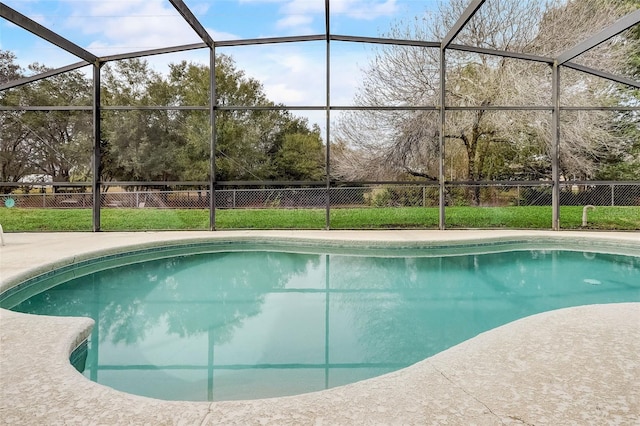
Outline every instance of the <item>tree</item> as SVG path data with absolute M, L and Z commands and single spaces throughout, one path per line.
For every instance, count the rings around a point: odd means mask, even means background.
M 4 84 L 22 77 L 23 73 L 19 65 L 15 62 L 17 57 L 11 51 L 0 50 L 0 84 Z
M 103 129 L 104 149 L 103 178 L 138 181 L 164 181 L 180 179 L 180 170 L 176 161 L 182 140 L 176 131 L 173 113 L 168 110 L 151 110 L 135 109 L 136 106 L 171 106 L 172 95 L 161 75 L 153 71 L 145 60 L 132 59 L 125 61 L 120 61 L 104 67 L 104 83 L 102 87 L 103 105 L 132 106 L 133 109 L 125 111 L 104 111 L 103 116 Z
M 34 147 L 33 161 L 38 171 L 51 177 L 54 182 L 68 182 L 75 178 L 85 181 L 91 170 L 92 122 L 91 113 L 84 111 L 59 111 L 53 110 L 45 113 L 33 112 L 26 114 L 25 121 L 31 132 L 30 144 Z M 91 104 L 91 84 L 81 72 L 72 71 L 45 79 L 25 86 L 26 95 L 30 105 L 77 106 L 87 106 Z M 43 73 L 49 69 L 35 64 L 29 67 L 35 73 Z
M 275 158 L 275 169 L 274 177 L 285 177 L 295 180 L 307 180 L 318 181 L 323 179 L 324 175 L 323 161 L 324 151 L 322 143 L 319 134 L 319 129 L 306 133 L 297 133 L 285 134 L 282 145 Z
M 625 141 L 627 148 L 621 152 L 608 155 L 601 159 L 596 178 L 603 180 L 636 180 L 640 178 L 640 117 L 637 111 L 620 112 L 613 122 L 615 130 Z M 640 80 L 640 25 L 636 25 L 624 33 L 625 42 L 634 47 L 629 52 L 627 64 L 626 75 L 636 80 Z M 626 92 L 630 104 L 637 105 L 640 98 L 640 89 L 630 89 Z M 640 0 L 625 0 L 629 12 L 640 9 Z
M 33 168 L 29 160 L 32 148 L 28 145 L 28 130 L 22 124 L 21 118 L 23 114 L 17 111 L 3 111 L 0 120 L 0 162 L 0 179 L 4 182 L 18 182 L 26 175 L 33 172 Z M 23 74 L 23 70 L 15 63 L 16 57 L 12 52 L 0 50 L 0 83 L 6 83 L 20 78 Z M 21 95 L 19 90 L 13 90 L 0 92 L 0 104 L 7 106 L 20 104 Z M 11 191 L 11 187 L 2 187 L 2 192 L 7 193 Z
M 103 180 L 152 181 L 209 180 L 210 128 L 208 111 L 183 110 L 171 108 L 177 106 L 207 106 L 209 102 L 209 70 L 207 66 L 183 62 L 169 65 L 170 73 L 166 76 L 154 71 L 145 59 L 132 59 L 106 64 L 102 70 L 102 105 L 126 108 L 106 109 L 102 111 L 101 159 Z M 222 55 L 217 58 L 216 77 L 218 106 L 240 108 L 218 110 L 216 118 L 216 150 L 217 180 L 320 180 L 324 172 L 324 149 L 318 126 L 311 128 L 306 119 L 293 116 L 286 110 L 268 108 L 276 107 L 266 96 L 260 83 L 237 69 L 231 57 Z M 91 134 L 91 114 L 84 111 L 60 110 L 53 109 L 49 112 L 31 111 L 4 111 L 0 123 L 2 134 L 0 146 L 0 174 L 3 181 L 16 182 L 30 174 L 42 174 L 55 181 L 86 180 L 90 171 Z M 68 72 L 0 93 L 2 105 L 87 106 L 91 104 L 91 80 L 80 72 Z M 3 82 L 15 80 L 24 75 L 11 52 L 0 51 L 0 77 Z M 30 68 L 33 73 L 46 72 L 46 68 L 34 63 Z M 267 107 L 258 110 L 244 107 Z
M 50 110 L 52 111 L 3 111 L 1 123 L 2 135 L 0 142 L 0 153 L 1 177 L 3 181 L 16 182 L 31 174 L 40 174 L 48 176 L 55 182 L 67 182 L 75 178 L 83 181 L 90 168 L 91 130 L 91 113 L 76 111 Z M 0 102 L 7 106 L 35 105 L 50 106 L 73 106 L 90 105 L 90 84 L 81 72 L 72 71 L 9 90 L 0 93 Z M 15 62 L 15 56 L 10 52 L 0 51 L 0 62 L 1 78 L 4 83 L 23 77 L 24 72 Z M 30 72 L 37 73 L 48 72 L 47 68 L 36 63 L 29 66 Z
M 460 51 L 447 50 L 446 105 L 479 109 L 447 112 L 445 130 L 445 162 L 461 179 L 475 181 L 499 179 L 550 179 L 551 115 L 548 111 L 491 111 L 489 106 L 543 106 L 551 104 L 551 74 L 549 65 L 526 61 Z M 351 149 L 334 156 L 332 167 L 336 174 L 348 177 L 393 177 L 414 176 L 435 180 L 438 175 L 440 125 L 437 111 L 416 111 L 398 109 L 355 111 L 344 116 L 337 126 L 337 138 Z M 532 0 L 521 2 L 486 2 L 455 39 L 455 43 L 487 48 L 529 53 L 553 57 L 573 46 L 588 35 L 611 23 L 628 11 L 617 1 L 591 0 L 560 2 L 546 9 L 541 2 Z M 439 104 L 439 49 L 388 45 L 378 49 L 367 71 L 354 103 L 360 106 L 434 106 Z M 612 130 L 612 113 L 607 111 L 562 114 L 561 171 L 565 178 L 589 179 L 596 174 L 599 158 L 627 150 L 624 140 Z M 622 97 L 619 88 L 610 82 L 578 72 L 566 72 L 563 68 L 561 101 L 563 105 L 617 105 Z M 411 23 L 401 22 L 390 31 L 389 38 L 441 41 L 469 3 L 463 0 L 440 3 L 439 14 L 428 15 Z M 580 56 L 582 64 L 615 72 L 624 70 L 631 46 L 614 38 L 604 46 Z M 362 159 L 357 170 L 347 170 L 357 157 Z M 478 193 L 472 195 L 474 203 L 479 203 Z
M 273 109 L 242 109 L 242 107 L 277 107 L 267 97 L 260 82 L 245 75 L 243 71 L 237 69 L 232 58 L 223 54 L 216 57 L 216 95 L 218 107 L 241 107 L 237 109 L 221 109 L 216 112 L 216 180 L 319 180 L 323 173 L 323 147 L 319 127 L 310 128 L 307 119 L 292 116 L 288 111 Z M 186 142 L 179 158 L 189 179 L 204 180 L 209 177 L 209 114 L 186 112 L 180 112 L 181 121 L 180 133 Z M 170 65 L 169 82 L 174 94 L 176 103 L 190 105 L 207 105 L 209 101 L 209 70 L 207 66 L 184 62 Z

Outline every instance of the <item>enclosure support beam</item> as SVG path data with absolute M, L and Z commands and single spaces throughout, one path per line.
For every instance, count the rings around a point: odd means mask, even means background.
M 330 175 L 331 171 L 330 166 L 330 104 L 331 106 L 330 97 L 330 23 L 330 0 L 325 0 L 325 22 L 326 44 L 326 77 L 325 81 L 326 97 L 325 113 L 326 119 L 326 149 L 325 166 L 326 188 L 325 229 L 330 230 L 330 203 L 331 179 Z
M 559 55 L 557 59 L 558 65 L 561 65 L 606 41 L 640 22 L 640 10 L 637 10 L 623 17 L 611 25 L 605 28 L 601 31 L 568 50 Z
M 408 46 L 437 48 L 441 46 L 441 42 L 419 40 L 403 39 L 389 38 L 371 37 L 363 36 L 341 35 L 332 34 L 330 37 L 332 41 L 342 41 L 359 43 L 378 44 L 386 44 Z
M 450 44 L 483 4 L 486 0 L 473 0 L 467 7 L 454 25 L 450 29 L 442 41 L 441 49 L 447 48 Z
M 563 66 L 592 75 L 606 79 L 615 82 L 627 85 L 631 87 L 640 88 L 640 81 L 633 80 L 624 76 L 620 76 L 603 71 L 598 70 L 578 64 L 571 62 L 565 62 Z
M 214 48 L 214 41 L 200 22 L 195 16 L 192 12 L 182 0 L 169 0 L 176 10 L 180 13 L 183 18 L 192 28 L 197 34 L 210 48 Z
M 75 70 L 89 65 L 89 63 L 85 61 L 82 61 L 62 67 L 54 69 L 28 77 L 24 77 L 16 80 L 5 83 L 0 85 L 0 91 L 1 91 L 17 87 L 33 82 L 50 77 L 61 74 L 66 72 Z
M 99 232 L 101 229 L 101 187 L 100 180 L 102 167 L 101 160 L 101 115 L 100 111 L 101 97 L 100 99 L 101 85 L 100 70 L 102 63 L 96 62 L 93 66 L 93 120 L 93 154 L 92 163 L 93 167 L 92 186 L 92 195 L 93 199 L 92 208 L 92 226 L 93 232 Z
M 439 229 L 442 230 L 446 229 L 445 206 L 445 172 L 444 168 L 445 160 L 445 137 L 446 115 L 445 105 L 446 87 L 446 50 L 442 47 L 440 50 L 440 120 L 439 143 Z
M 552 186 L 552 229 L 556 231 L 560 229 L 560 211 L 559 207 L 560 203 L 559 156 L 560 124 L 560 69 L 558 64 L 554 62 L 552 70 L 552 105 L 553 103 L 551 130 L 551 154 L 552 176 L 553 185 Z
M 554 59 L 549 57 L 509 51 L 473 46 L 469 46 L 457 44 L 449 44 L 446 48 L 453 50 L 470 52 L 507 58 L 519 59 L 536 62 L 551 64 L 553 63 Z
M 174 53 L 187 51 L 207 48 L 206 43 L 197 43 L 193 44 L 183 45 L 148 50 L 131 52 L 120 54 L 99 57 L 102 62 L 116 61 L 135 58 L 146 57 L 171 53 Z
M 211 231 L 216 230 L 216 204 L 215 200 L 216 174 L 216 142 L 217 138 L 216 127 L 216 111 L 217 97 L 215 73 L 216 69 L 215 52 L 215 48 L 211 47 L 210 50 L 210 97 L 209 101 L 210 129 L 210 168 L 209 197 L 209 208 L 210 212 L 209 217 L 209 226 Z
M 232 47 L 253 45 L 274 44 L 292 43 L 310 41 L 323 41 L 327 38 L 325 34 L 315 34 L 313 35 L 294 36 L 272 37 L 265 37 L 246 39 L 239 39 L 219 41 L 214 42 L 216 47 Z
M 91 63 L 95 63 L 98 59 L 98 57 L 47 28 L 34 21 L 2 3 L 0 3 L 0 16 L 8 20 L 18 26 L 55 45 L 79 58 Z

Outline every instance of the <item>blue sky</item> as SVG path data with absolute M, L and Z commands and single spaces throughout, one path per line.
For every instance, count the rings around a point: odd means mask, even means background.
M 99 56 L 201 42 L 199 38 L 167 0 L 4 0 L 5 4 Z M 316 34 L 324 33 L 324 0 L 186 0 L 185 2 L 216 41 L 250 38 Z M 251 47 L 219 48 L 218 52 L 230 54 L 247 75 L 259 79 L 270 99 L 289 105 L 322 105 L 325 101 L 325 42 L 313 42 Z M 437 0 L 331 0 L 331 33 L 348 35 L 381 36 L 398 20 L 411 19 L 437 7 Z M 331 43 L 331 58 L 332 72 L 331 95 L 333 104 L 349 104 L 360 80 L 360 72 L 369 62 L 375 46 L 352 43 Z M 13 51 L 22 67 L 35 62 L 54 68 L 77 62 L 77 58 L 0 18 L 0 49 Z M 150 57 L 149 62 L 159 71 L 165 71 L 167 63 L 183 60 L 208 63 L 207 50 Z
M 127 51 L 200 41 L 167 0 L 9 0 L 4 3 L 89 50 L 104 51 L 109 47 Z M 324 0 L 186 0 L 185 2 L 203 24 L 215 40 L 324 33 Z M 354 34 L 376 36 L 389 27 L 389 23 L 400 17 L 415 16 L 435 6 L 436 0 L 331 0 L 331 32 L 338 34 Z M 23 46 L 24 37 L 5 23 L 2 27 L 2 44 Z

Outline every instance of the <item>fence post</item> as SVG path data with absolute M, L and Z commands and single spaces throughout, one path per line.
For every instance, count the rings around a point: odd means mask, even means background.
M 615 185 L 613 184 L 610 185 L 611 189 L 611 206 L 615 206 Z

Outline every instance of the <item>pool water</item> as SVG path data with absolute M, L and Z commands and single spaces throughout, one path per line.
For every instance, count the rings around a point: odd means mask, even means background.
M 39 293 L 12 308 L 17 311 L 50 315 L 89 316 L 97 322 L 89 339 L 83 374 L 92 380 L 126 392 L 169 400 L 218 400 L 249 399 L 297 394 L 329 388 L 373 377 L 411 365 L 482 332 L 529 315 L 558 308 L 588 304 L 640 301 L 640 257 L 553 250 L 527 250 L 437 257 L 405 256 L 396 249 L 391 256 L 376 256 L 255 250 L 199 253 L 145 261 L 90 273 Z

